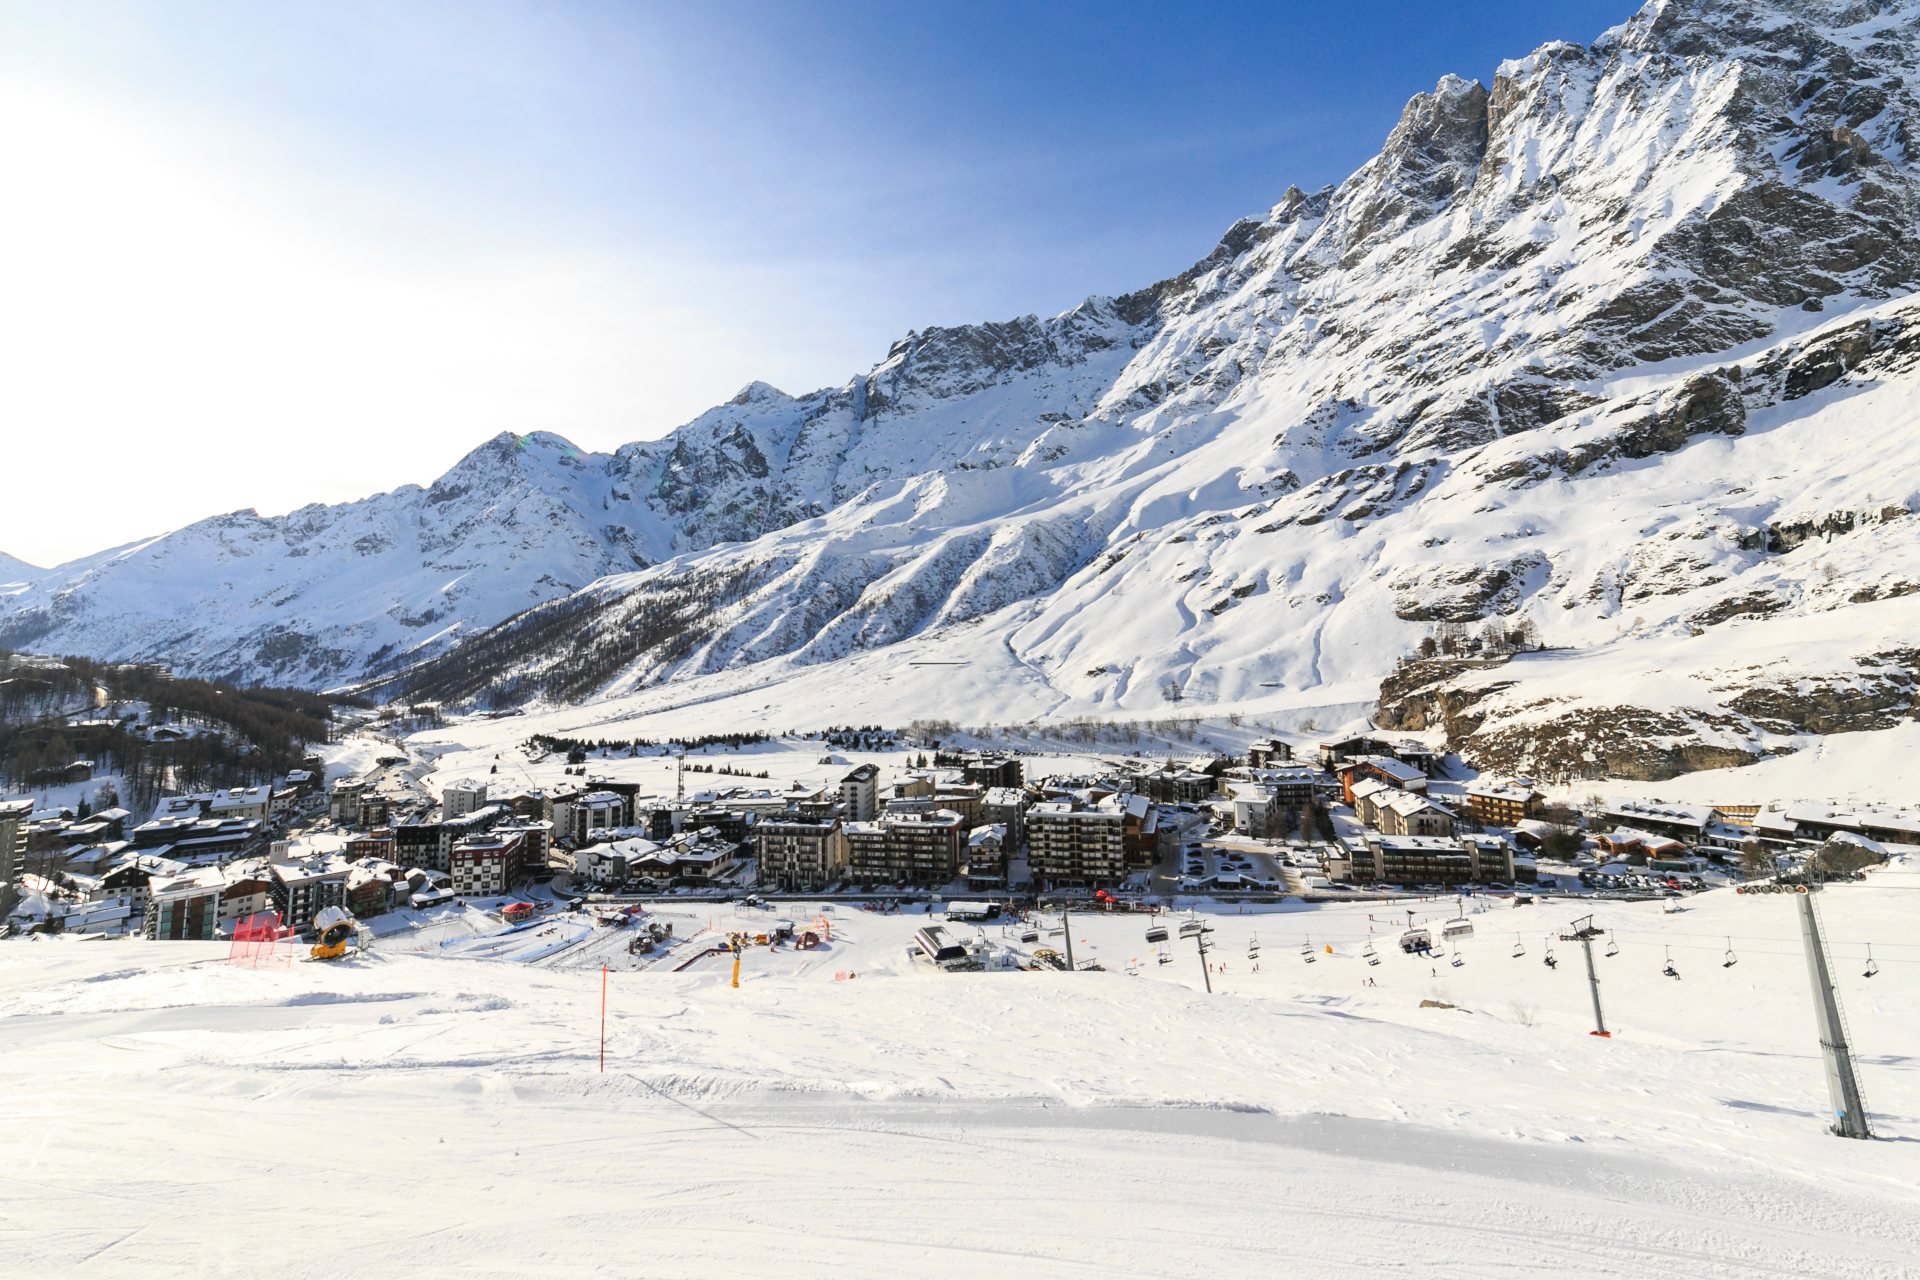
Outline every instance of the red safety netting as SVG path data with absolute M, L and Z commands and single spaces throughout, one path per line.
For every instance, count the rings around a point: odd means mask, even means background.
M 229 963 L 257 967 L 264 965 L 290 965 L 293 958 L 292 947 L 281 945 L 284 938 L 290 936 L 290 931 L 282 928 L 279 915 L 267 910 L 235 921 L 228 959 Z

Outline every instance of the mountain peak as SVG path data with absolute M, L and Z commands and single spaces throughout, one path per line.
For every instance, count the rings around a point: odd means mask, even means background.
M 754 380 L 746 384 L 726 403 L 730 406 L 744 406 L 750 404 L 784 401 L 793 399 L 788 394 L 764 381 Z

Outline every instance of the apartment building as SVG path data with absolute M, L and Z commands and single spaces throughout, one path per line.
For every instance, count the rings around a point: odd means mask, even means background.
M 1027 811 L 1027 836 L 1029 867 L 1036 882 L 1049 887 L 1089 887 L 1113 884 L 1126 876 L 1126 810 L 1117 806 L 1080 808 L 1070 801 L 1061 800 L 1038 803 Z
M 849 860 L 848 838 L 838 818 L 810 821 L 797 817 L 763 820 L 754 827 L 754 843 L 757 860 L 759 887 L 791 891 L 817 890 L 845 874 Z
M 487 833 L 463 838 L 450 848 L 448 869 L 452 878 L 451 889 L 457 896 L 495 897 L 507 894 L 523 870 L 526 841 L 521 831 L 496 830 Z
M 864 883 L 904 883 L 927 886 L 947 885 L 957 877 L 969 829 L 960 815 L 947 809 L 928 812 L 883 814 L 877 822 L 845 824 L 850 876 Z

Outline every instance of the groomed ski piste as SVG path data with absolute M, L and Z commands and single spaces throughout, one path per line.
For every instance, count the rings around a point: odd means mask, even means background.
M 480 960 L 376 948 L 339 962 L 231 965 L 225 945 L 39 939 L 0 950 L 0 1246 L 14 1275 L 717 1275 L 750 1269 L 790 1276 L 1913 1276 L 1920 1242 L 1920 869 L 1910 860 L 1822 893 L 1820 905 L 1877 1141 L 1833 1138 L 1793 897 L 1710 891 L 1670 913 L 1656 903 L 1593 906 L 1618 955 L 1595 945 L 1611 1039 L 1595 1038 L 1580 947 L 1557 938 L 1586 906 L 1559 899 L 1466 912 L 1471 938 L 1445 937 L 1453 900 L 1417 904 L 1443 954 L 1413 957 L 1397 949 L 1405 915 L 1375 902 L 1242 914 L 1213 913 L 1211 995 L 1192 940 L 1172 936 L 1163 965 L 1139 915 L 1072 917 L 1076 960 L 1101 972 L 939 972 L 907 955 L 922 912 L 882 915 L 851 908 L 662 905 L 723 933 L 777 915 L 826 914 L 833 936 L 818 952 L 750 947 L 736 990 L 726 955 L 672 969 L 710 944 L 692 936 L 654 963 L 608 977 L 604 1073 L 600 1067 L 602 974 L 595 956 Z M 1021 945 L 988 923 L 991 947 Z

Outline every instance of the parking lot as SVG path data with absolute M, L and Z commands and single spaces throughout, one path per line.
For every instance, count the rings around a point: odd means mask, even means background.
M 1174 861 L 1173 874 L 1179 892 L 1300 892 L 1300 877 L 1306 869 L 1285 866 L 1280 860 L 1281 853 L 1267 843 L 1230 834 L 1203 836 L 1197 830 Z

